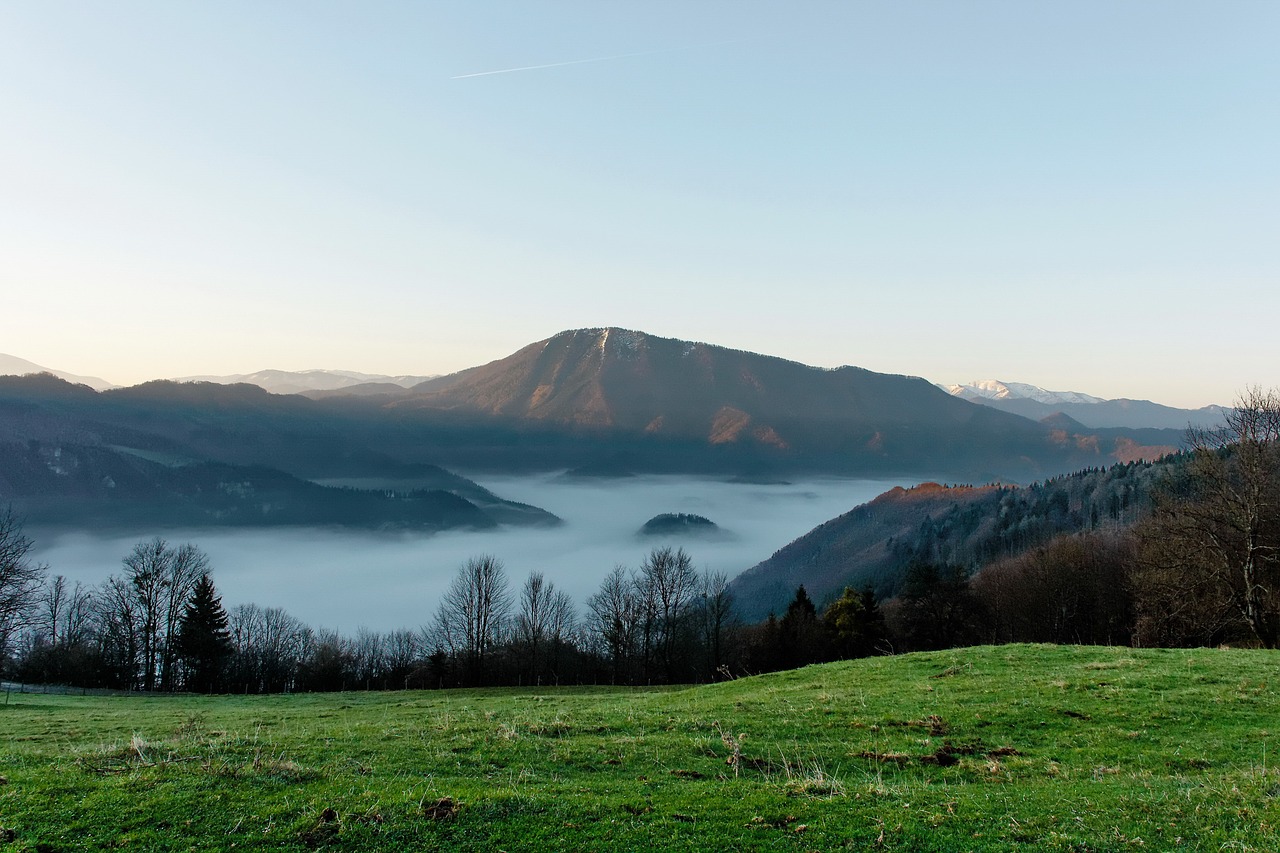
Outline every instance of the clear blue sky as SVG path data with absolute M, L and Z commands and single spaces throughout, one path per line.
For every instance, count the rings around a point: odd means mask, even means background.
M 112 3 L 0 2 L 0 352 L 126 384 L 159 376 L 328 367 L 390 373 L 441 373 L 488 361 L 566 328 L 613 325 L 764 352 L 826 367 L 845 363 L 948 382 L 988 377 L 1187 406 L 1229 401 L 1246 384 L 1280 384 L 1280 2 L 708 2 Z

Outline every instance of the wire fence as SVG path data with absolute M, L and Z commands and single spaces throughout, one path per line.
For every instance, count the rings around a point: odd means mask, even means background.
M 12 695 L 57 695 L 80 696 L 156 696 L 175 695 L 171 694 L 143 691 L 135 691 L 104 688 L 91 688 L 49 684 L 34 684 L 6 681 L 0 681 L 0 692 L 4 692 L 6 704 Z

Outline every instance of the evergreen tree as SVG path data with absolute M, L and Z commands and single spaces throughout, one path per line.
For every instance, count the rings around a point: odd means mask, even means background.
M 816 608 L 802 584 L 779 623 L 780 661 L 783 668 L 790 669 L 821 661 L 826 658 L 826 645 L 823 627 L 817 617 Z
M 960 566 L 941 566 L 925 562 L 917 562 L 908 568 L 898 602 L 898 634 L 911 650 L 934 650 L 966 645 L 977 639 L 977 625 L 982 623 L 981 604 L 971 591 L 968 577 Z
M 198 581 L 179 621 L 178 650 L 186 669 L 186 685 L 191 691 L 211 693 L 220 685 L 224 665 L 233 650 L 227 613 L 209 575 L 205 572 Z
M 839 658 L 848 659 L 874 655 L 887 638 L 887 628 L 873 591 L 868 587 L 858 594 L 847 586 L 842 596 L 828 607 L 822 617 L 822 622 L 829 635 L 834 655 Z

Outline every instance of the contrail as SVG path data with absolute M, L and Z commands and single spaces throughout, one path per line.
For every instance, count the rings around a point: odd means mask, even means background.
M 628 53 L 529 66 L 510 68 L 452 76 L 448 79 L 463 79 L 532 70 L 536 70 L 575 65 L 600 62 L 625 58 L 648 56 L 703 47 L 710 47 L 732 43 L 737 39 L 707 44 Z

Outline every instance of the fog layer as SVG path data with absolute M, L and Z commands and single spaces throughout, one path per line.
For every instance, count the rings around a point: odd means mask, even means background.
M 570 481 L 554 475 L 474 478 L 504 498 L 535 504 L 561 517 L 566 524 L 556 528 L 443 533 L 431 535 L 323 530 L 182 531 L 140 530 L 131 535 L 50 534 L 32 529 L 36 559 L 48 563 L 51 572 L 94 585 L 121 568 L 120 561 L 138 540 L 160 535 L 173 543 L 192 542 L 209 554 L 215 582 L 228 608 L 244 602 L 281 607 L 315 627 L 332 627 L 349 633 L 362 625 L 378 630 L 416 628 L 429 621 L 457 568 L 469 557 L 490 553 L 503 561 L 515 589 L 531 571 L 540 571 L 581 605 L 615 564 L 636 567 L 652 547 L 667 544 L 684 546 L 698 568 L 736 575 L 810 529 L 901 483 L 881 480 L 825 479 L 774 485 L 747 484 L 679 477 L 640 477 L 616 480 Z M 710 538 L 665 539 L 635 535 L 646 520 L 663 512 L 695 513 L 713 520 L 727 535 Z

